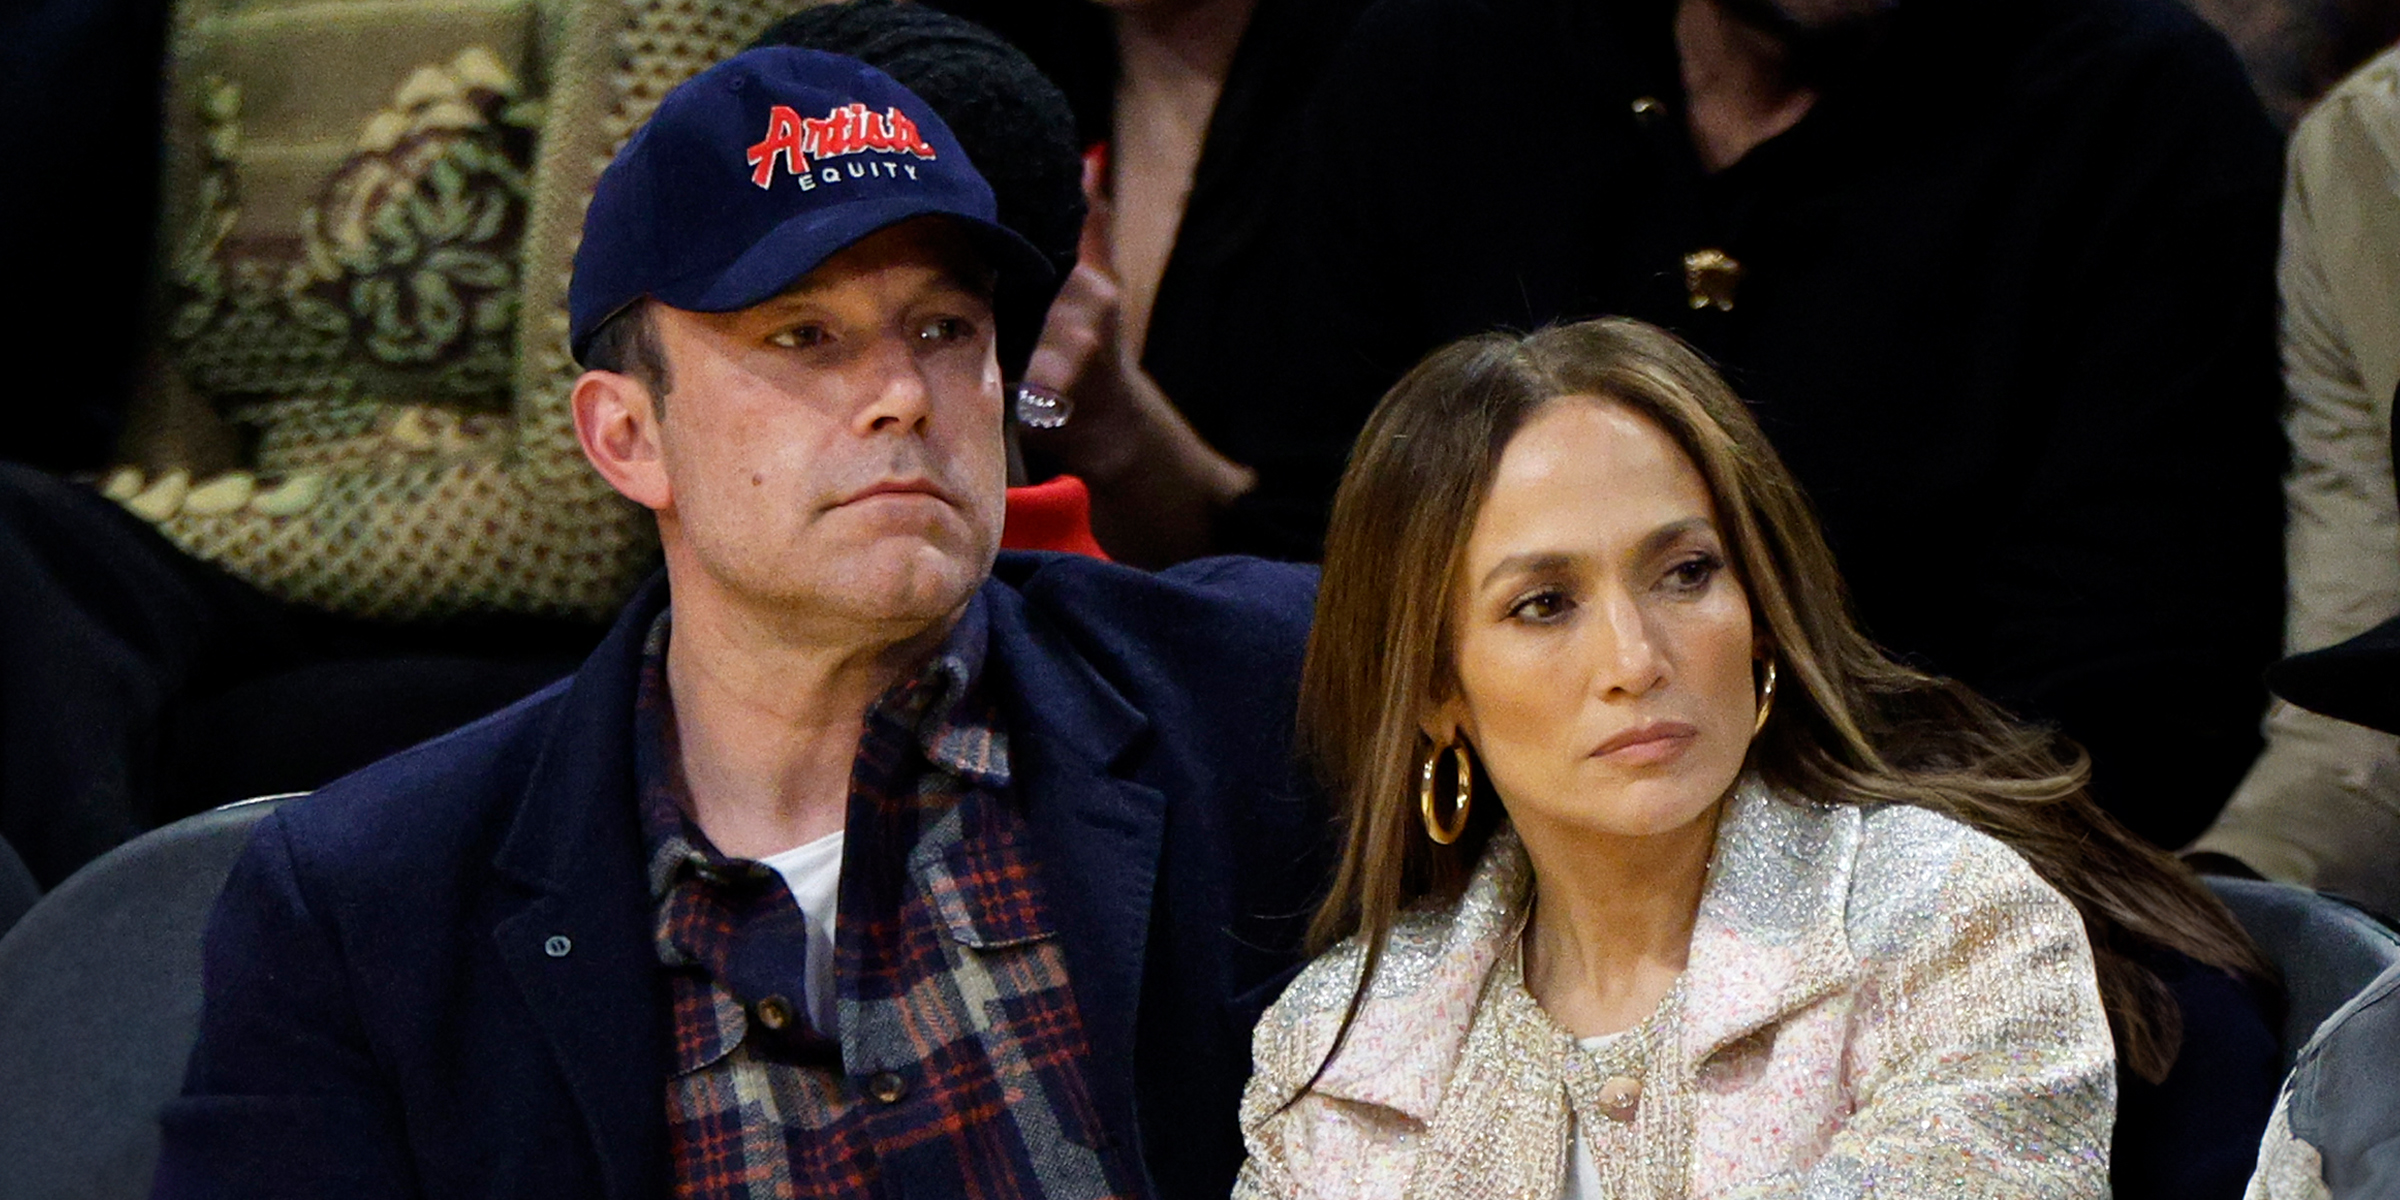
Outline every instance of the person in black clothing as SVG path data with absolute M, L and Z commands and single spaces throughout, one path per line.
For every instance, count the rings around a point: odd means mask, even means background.
M 1156 566 L 1207 551 L 1221 509 L 1238 519 L 1249 513 L 1240 496 L 1255 483 L 1246 466 L 1264 451 L 1245 422 L 1218 420 L 1224 409 L 1182 402 L 1210 389 L 1231 339 L 1247 328 L 1248 314 L 1229 307 L 1235 279 L 1277 269 L 1272 230 L 1287 208 L 1301 147 L 1280 133 L 1308 103 L 1343 35 L 1369 0 L 932 0 L 933 6 L 986 25 L 1023 49 L 1067 94 L 1091 157 L 1094 210 L 1083 261 L 1062 290 L 1027 378 L 1064 394 L 1076 413 L 1063 429 L 1026 436 L 1033 467 L 1080 475 L 1093 489 L 1095 531 L 1114 557 Z
M 1305 167 L 1274 255 L 1219 302 L 1247 323 L 1219 335 L 1212 370 L 1175 393 L 1198 428 L 1243 428 L 1258 480 L 1228 545 L 1272 514 L 1291 553 L 1311 551 L 1350 442 L 1378 394 L 1424 352 L 1462 334 L 1604 314 L 1633 315 L 1674 329 L 1726 368 L 1820 508 L 1869 633 L 1918 665 L 1960 678 L 2027 717 L 2054 722 L 2091 752 L 2100 801 L 2151 842 L 2176 848 L 2205 827 L 2258 749 L 2259 672 L 2275 655 L 2280 603 L 2273 277 L 2279 164 L 2276 136 L 2222 37 L 2169 0 L 1388 0 L 1357 21 L 1308 121 L 1262 132 L 1297 147 Z

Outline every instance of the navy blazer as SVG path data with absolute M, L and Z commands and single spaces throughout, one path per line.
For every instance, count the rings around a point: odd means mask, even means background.
M 206 941 L 206 1008 L 182 1095 L 165 1109 L 157 1197 L 647 1197 L 666 1189 L 667 1020 L 632 779 L 632 712 L 643 637 L 668 596 L 654 580 L 577 674 L 490 718 L 352 775 L 264 819 L 220 898 Z M 1243 1155 L 1235 1116 L 1254 1022 L 1300 964 L 1299 936 L 1328 871 L 1332 846 L 1324 805 L 1293 769 L 1289 736 L 1315 581 L 1312 570 L 1237 559 L 1208 560 L 1152 575 L 1079 557 L 1007 554 L 984 589 L 992 618 L 988 665 L 1011 737 L 1012 763 L 1088 1035 L 1104 1136 L 1132 1148 L 1160 1197 L 1225 1196 Z M 956 1193 L 941 1152 L 886 1158 L 886 1178 L 905 1196 Z

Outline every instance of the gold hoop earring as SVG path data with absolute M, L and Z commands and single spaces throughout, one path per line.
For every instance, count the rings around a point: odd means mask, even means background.
M 1762 731 L 1772 710 L 1777 685 L 1777 671 L 1775 661 L 1770 659 L 1765 662 L 1765 675 L 1753 733 L 1754 738 Z
M 1437 845 L 1451 845 L 1465 832 L 1471 804 L 1472 774 L 1470 760 L 1465 744 L 1461 742 L 1446 747 L 1433 747 L 1422 764 L 1420 784 L 1420 808 L 1428 836 Z M 1451 823 L 1444 825 L 1437 816 L 1434 789 L 1436 769 L 1445 748 L 1454 755 L 1456 784 Z

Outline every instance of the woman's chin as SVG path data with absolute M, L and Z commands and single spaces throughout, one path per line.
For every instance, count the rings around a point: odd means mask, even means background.
M 1686 770 L 1662 773 L 1655 777 L 1616 781 L 1613 788 L 1593 790 L 1606 797 L 1575 806 L 1563 822 L 1593 834 L 1616 838 L 1644 838 L 1665 836 L 1684 831 L 1711 815 L 1732 787 L 1739 765 L 1734 772 Z

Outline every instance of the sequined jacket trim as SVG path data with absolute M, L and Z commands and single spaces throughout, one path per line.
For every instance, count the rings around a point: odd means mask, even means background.
M 1311 964 L 1258 1025 L 1242 1121 L 1249 1154 L 1236 1197 L 1501 1197 L 1548 1200 L 1560 1195 L 1571 1133 L 1582 1120 L 1596 1154 L 1635 1155 L 1638 1195 L 1864 1197 L 2104 1197 L 2115 1094 L 2114 1054 L 2080 917 L 2010 849 L 1943 816 L 1907 806 L 1865 808 L 1794 801 L 1747 781 L 1727 806 L 1694 931 L 1680 1029 L 1664 1035 L 1630 1127 L 1601 1115 L 1575 1043 L 1525 994 L 1508 951 L 1532 875 L 1513 833 L 1496 834 L 1459 903 L 1405 914 L 1342 1049 L 1315 1081 L 1357 982 L 1364 949 L 1354 938 Z

